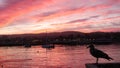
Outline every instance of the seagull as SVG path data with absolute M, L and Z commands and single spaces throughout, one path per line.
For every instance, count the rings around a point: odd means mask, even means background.
M 109 60 L 109 61 L 114 59 L 110 57 L 107 55 L 107 54 L 102 51 L 95 48 L 93 44 L 91 44 L 86 48 L 90 48 L 90 54 L 94 57 L 96 58 L 96 64 L 98 64 L 98 62 L 99 58 L 103 58 L 108 60 Z

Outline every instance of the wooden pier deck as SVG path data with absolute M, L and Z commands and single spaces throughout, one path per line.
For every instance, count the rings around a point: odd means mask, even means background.
M 101 63 L 97 64 L 93 63 L 89 63 L 85 64 L 86 68 L 120 68 L 120 63 Z

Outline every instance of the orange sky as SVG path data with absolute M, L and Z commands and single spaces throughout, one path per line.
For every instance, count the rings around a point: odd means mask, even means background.
M 102 31 L 107 32 L 120 32 L 120 0 L 102 0 L 104 1 L 98 0 L 0 0 L 0 34 L 17 34 L 34 33 L 38 33 L 45 32 L 46 30 L 49 32 L 54 32 L 71 31 L 90 32 Z

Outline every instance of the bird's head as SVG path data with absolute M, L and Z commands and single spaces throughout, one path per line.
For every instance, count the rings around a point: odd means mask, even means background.
M 88 48 L 94 48 L 94 46 L 95 45 L 91 44 L 86 47 Z

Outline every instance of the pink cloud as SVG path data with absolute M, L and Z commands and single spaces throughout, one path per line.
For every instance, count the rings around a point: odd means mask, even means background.
M 31 0 L 27 1 L 29 0 L 24 0 L 20 1 L 16 1 L 13 5 L 13 3 L 9 4 L 9 6 L 4 9 L 0 11 L 1 16 L 0 17 L 1 21 L 0 19 L 1 23 L 0 21 L 0 27 L 5 26 L 3 25 L 7 25 L 13 22 L 14 22 L 15 19 L 21 16 L 26 14 L 27 13 L 28 13 L 37 9 L 41 9 L 46 6 L 48 5 L 46 4 L 49 4 L 53 2 L 52 0 L 43 0 L 45 1 L 37 0 L 35 1 Z M 13 2 L 16 0 L 12 0 Z M 8 1 L 7 1 L 8 3 L 10 2 Z
M 35 28 L 34 25 L 38 25 L 35 27 L 39 27 L 40 24 L 46 25 L 44 24 L 49 24 L 48 28 L 50 32 L 59 31 L 75 30 L 89 32 L 103 30 L 102 29 L 100 29 L 104 27 L 106 30 L 110 28 L 105 28 L 106 26 L 110 25 L 111 27 L 110 29 L 111 31 L 118 31 L 119 30 L 118 25 L 117 28 L 116 26 L 116 25 L 111 22 L 115 22 L 119 20 L 119 13 L 120 13 L 119 9 L 120 0 L 106 0 L 102 1 L 98 0 L 5 0 L 5 2 L 1 2 L 3 5 L 3 7 L 0 7 L 0 28 L 9 27 L 13 28 L 12 27 L 17 25 L 21 25 L 28 26 L 24 24 L 26 23 L 25 22 L 29 23 L 29 27 L 31 28 Z M 39 28 L 31 31 L 29 32 L 40 32 L 45 30 Z M 10 25 L 14 23 L 20 23 L 18 24 Z M 21 30 L 21 32 L 19 33 L 25 32 Z M 25 30 L 31 30 L 29 29 L 25 28 L 27 29 Z M 115 30 L 113 27 L 116 27 Z M 113 29 L 114 30 L 111 30 L 112 27 Z M 54 29 L 57 28 L 59 29 Z M 108 22 L 109 20 L 109 24 Z M 118 30 L 116 29 L 118 28 Z M 88 2 L 85 2 L 86 1 Z M 115 16 L 116 15 L 118 16 Z M 21 27 L 22 29 L 22 26 Z M 51 27 L 53 28 L 50 28 Z M 96 30 L 95 29 L 96 27 Z
M 104 29 L 98 31 L 105 32 L 120 32 L 120 28 L 106 28 Z

